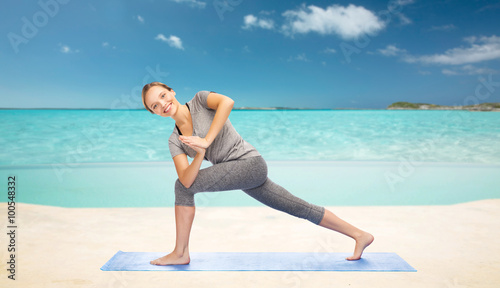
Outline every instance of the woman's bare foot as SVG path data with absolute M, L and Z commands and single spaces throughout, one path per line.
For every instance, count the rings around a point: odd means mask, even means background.
M 355 260 L 359 260 L 365 248 L 369 246 L 373 241 L 374 240 L 374 236 L 366 232 L 363 232 L 359 237 L 355 238 L 356 243 L 354 251 L 354 254 L 351 256 L 345 259 L 351 261 Z
M 190 262 L 190 258 L 188 253 L 185 253 L 182 255 L 177 254 L 174 250 L 174 252 L 152 261 L 150 261 L 150 264 L 157 265 L 182 265 L 189 264 Z

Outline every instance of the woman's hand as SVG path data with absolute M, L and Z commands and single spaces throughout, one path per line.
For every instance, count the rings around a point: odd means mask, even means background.
M 201 138 L 197 136 L 179 136 L 179 140 L 185 144 L 193 148 L 194 150 L 193 146 L 205 149 L 209 147 L 210 144 L 209 143 L 205 138 Z
M 187 145 L 198 153 L 205 153 L 206 149 L 209 145 L 208 141 L 207 141 L 203 138 L 201 138 L 197 136 L 179 136 L 179 140 L 185 144 Z

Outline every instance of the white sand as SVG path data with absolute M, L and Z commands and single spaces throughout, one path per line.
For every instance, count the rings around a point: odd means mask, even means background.
M 6 203 L 1 203 L 2 226 L 0 254 L 2 263 L 0 274 L 0 287 L 104 287 L 108 288 L 129 287 L 356 287 L 500 287 L 500 198 L 447 206 L 343 207 L 327 207 L 345 220 L 375 235 L 375 240 L 366 252 L 396 252 L 419 272 L 197 272 L 106 272 L 99 269 L 118 251 L 159 251 L 170 252 L 174 246 L 175 232 L 173 208 L 65 208 L 18 203 L 16 282 L 7 279 L 7 242 Z M 225 251 L 254 252 L 272 251 L 277 252 L 352 252 L 354 243 L 353 239 L 263 206 L 259 207 L 244 207 L 198 208 L 191 236 L 190 248 L 191 252 L 221 252 Z

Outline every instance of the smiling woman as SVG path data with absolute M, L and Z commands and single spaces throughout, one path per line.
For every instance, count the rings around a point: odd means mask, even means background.
M 237 133 L 228 118 L 234 104 L 231 98 L 214 92 L 200 91 L 186 105 L 181 105 L 175 98 L 175 91 L 163 83 L 154 82 L 144 86 L 142 93 L 143 104 L 151 113 L 164 117 L 169 117 L 175 120 L 175 127 L 169 139 L 169 148 L 178 176 L 175 185 L 176 244 L 173 252 L 151 262 L 152 265 L 190 264 L 189 249 L 189 238 L 195 212 L 194 194 L 201 192 L 209 192 L 235 190 L 242 190 L 251 197 L 270 207 L 297 217 L 308 220 L 316 224 L 349 236 L 356 241 L 354 252 L 347 260 L 359 260 L 365 248 L 372 243 L 374 237 L 344 221 L 325 208 L 307 202 L 293 195 L 285 189 L 268 178 L 267 164 L 258 151 Z M 209 161 L 214 165 L 200 170 L 203 159 Z M 188 162 L 187 156 L 193 158 L 192 163 Z
M 160 82 L 154 82 L 147 84 L 143 87 L 142 94 L 142 101 L 145 108 L 153 114 L 155 114 L 154 110 L 152 109 L 157 107 L 152 107 L 148 105 L 146 105 L 145 100 L 146 92 L 150 89 L 155 86 L 162 87 L 168 91 L 170 92 L 174 90 L 165 84 Z M 158 97 L 159 99 L 161 95 L 158 95 Z M 175 96 L 175 91 L 174 94 Z

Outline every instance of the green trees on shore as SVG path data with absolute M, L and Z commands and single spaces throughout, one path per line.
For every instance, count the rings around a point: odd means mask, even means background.
M 388 106 L 387 109 L 394 109 L 417 110 L 461 110 L 484 111 L 500 111 L 500 103 L 483 103 L 474 105 L 458 106 L 449 106 L 424 103 L 397 102 L 395 102 Z

